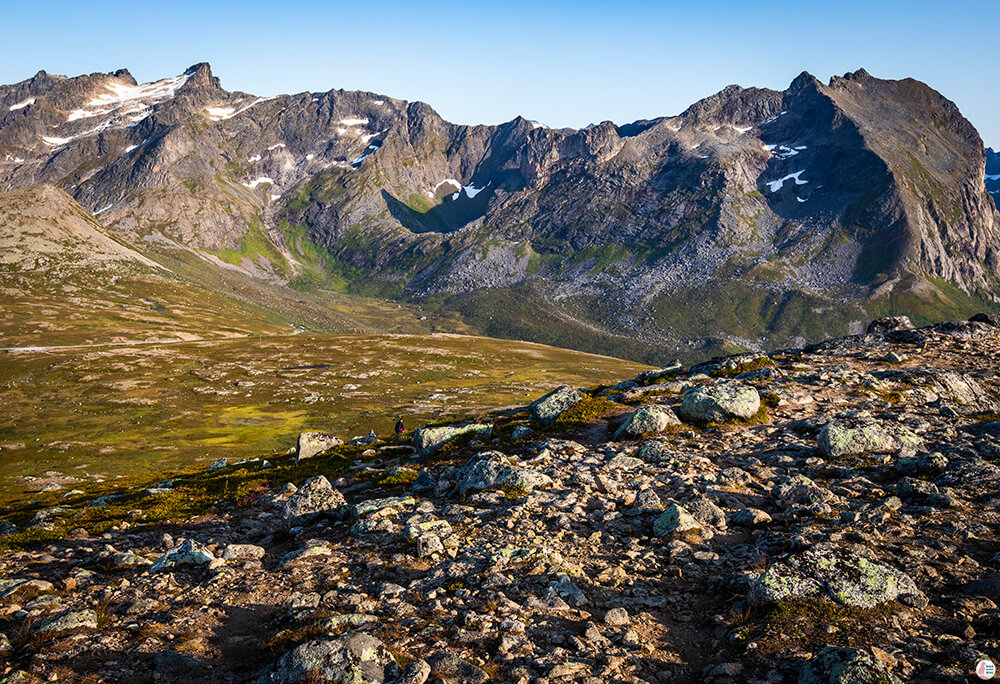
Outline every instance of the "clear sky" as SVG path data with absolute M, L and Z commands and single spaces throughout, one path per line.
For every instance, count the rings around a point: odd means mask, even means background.
M 682 112 L 689 104 L 732 83 L 783 89 L 803 69 L 824 80 L 863 66 L 876 77 L 921 79 L 951 98 L 979 130 L 988 146 L 1000 147 L 1000 86 L 996 77 L 1000 23 L 998 0 L 813 2 L 640 1 L 588 2 L 508 0 L 500 3 L 450 2 L 332 2 L 280 1 L 66 2 L 59 0 L 36 3 L 3 0 L 0 27 L 0 83 L 25 80 L 39 70 L 69 75 L 127 67 L 140 82 L 178 74 L 194 62 L 209 61 L 225 88 L 264 95 L 336 88 L 369 90 L 399 98 L 426 101 L 447 119 L 459 123 L 499 123 L 520 114 L 551 126 L 578 127 L 608 119 L 620 123 Z

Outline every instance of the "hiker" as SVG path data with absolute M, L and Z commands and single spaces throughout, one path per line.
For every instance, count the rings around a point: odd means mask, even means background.
M 372 440 L 376 439 L 376 435 L 373 429 L 371 429 L 368 435 L 368 438 Z
M 398 437 L 406 432 L 406 430 L 402 418 L 399 416 L 395 425 L 395 433 Z

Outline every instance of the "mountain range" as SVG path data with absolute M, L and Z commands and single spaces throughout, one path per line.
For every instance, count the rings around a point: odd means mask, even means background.
M 919 322 L 996 309 L 1000 293 L 1000 160 L 951 101 L 921 82 L 880 80 L 861 70 L 823 82 L 804 72 L 784 91 L 730 86 L 673 116 L 616 125 L 607 121 L 579 130 L 550 128 L 522 117 L 497 126 L 452 125 L 427 105 L 367 92 L 332 91 L 263 97 L 225 90 L 204 62 L 175 77 L 139 85 L 127 70 L 68 78 L 40 72 L 28 80 L 0 87 L 0 190 L 13 194 L 43 184 L 57 212 L 78 203 L 117 246 L 169 271 L 169 276 L 315 329 L 350 329 L 351 324 L 329 299 L 337 293 L 405 306 L 413 326 L 518 338 L 653 362 L 673 357 L 786 346 L 856 331 L 879 314 L 906 313 Z

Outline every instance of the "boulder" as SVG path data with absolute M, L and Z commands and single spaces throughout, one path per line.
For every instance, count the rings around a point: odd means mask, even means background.
M 492 424 L 470 424 L 462 426 L 449 425 L 441 426 L 423 427 L 415 431 L 413 438 L 414 446 L 421 452 L 425 454 L 433 452 L 455 438 L 473 433 L 480 438 L 488 439 L 492 432 Z
M 98 628 L 98 616 L 94 610 L 88 609 L 79 611 L 64 611 L 44 621 L 34 634 L 59 634 L 74 631 Z
M 678 425 L 682 423 L 669 407 L 656 405 L 644 405 L 635 410 L 618 429 L 613 436 L 614 440 L 629 439 L 638 439 L 648 435 L 662 434 L 672 425 Z
M 560 415 L 585 398 L 575 387 L 567 386 L 562 386 L 533 402 L 529 406 L 533 419 L 542 426 L 546 426 L 550 424 Z
M 538 487 L 549 485 L 553 482 L 548 476 L 526 468 L 512 464 L 507 456 L 497 451 L 489 451 L 478 454 L 471 459 L 458 471 L 456 479 L 458 493 L 463 496 L 471 490 L 501 489 L 521 493 L 529 492 Z
M 346 505 L 346 501 L 341 493 L 331 485 L 329 481 L 321 474 L 308 479 L 303 485 L 293 493 L 285 503 L 282 514 L 282 518 L 287 525 L 294 525 L 306 523 L 324 514 Z
M 760 396 L 755 388 L 736 381 L 725 381 L 698 385 L 686 392 L 678 412 L 682 420 L 698 425 L 727 422 L 738 419 L 749 419 L 756 415 L 760 409 Z
M 224 549 L 222 558 L 228 562 L 260 561 L 266 553 L 263 547 L 251 544 L 228 544 Z
M 848 549 L 831 544 L 820 544 L 812 549 L 773 564 L 757 578 L 750 590 L 750 599 L 755 602 L 766 603 L 785 600 L 793 597 L 826 598 L 846 606 L 871 607 L 908 595 L 917 596 L 922 595 L 913 580 L 901 571 L 875 562 Z
M 183 567 L 196 567 L 209 564 L 215 559 L 214 555 L 203 545 L 194 540 L 188 539 L 176 548 L 169 551 L 156 560 L 149 569 L 150 573 L 172 570 Z
M 299 433 L 297 445 L 296 458 L 298 460 L 309 458 L 344 443 L 342 439 L 334 435 L 328 433 L 312 431 Z
M 818 436 L 818 443 L 823 452 L 830 458 L 868 453 L 891 453 L 899 451 L 914 452 L 923 444 L 923 440 L 902 425 L 862 419 L 831 422 L 822 428 Z
M 653 524 L 654 535 L 658 537 L 674 536 L 693 543 L 699 543 L 712 537 L 712 531 L 701 523 L 682 506 L 672 503 L 663 513 L 656 518 Z
M 318 681 L 347 682 L 354 684 L 381 684 L 396 677 L 398 669 L 393 656 L 381 641 L 365 633 L 354 633 L 344 636 L 322 638 L 304 643 L 284 655 L 258 677 L 257 684 L 289 684 Z

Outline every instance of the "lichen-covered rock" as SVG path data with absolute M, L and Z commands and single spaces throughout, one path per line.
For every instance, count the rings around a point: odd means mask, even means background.
M 327 433 L 314 431 L 300 432 L 297 443 L 296 459 L 300 460 L 312 457 L 336 446 L 340 446 L 344 443 L 342 439 L 334 435 Z
M 263 547 L 251 544 L 228 544 L 224 549 L 222 557 L 225 561 L 230 562 L 260 561 L 264 556 L 266 551 Z
M 413 439 L 415 448 L 426 454 L 435 451 L 453 439 L 473 433 L 479 438 L 488 439 L 492 431 L 492 424 L 476 424 L 458 426 L 451 425 L 443 426 L 422 427 L 415 431 Z
M 914 452 L 923 444 L 923 440 L 902 425 L 862 419 L 834 421 L 821 428 L 818 438 L 819 446 L 828 457 L 835 458 L 848 455 L 858 455 L 868 453 L 890 453 L 898 451 Z
M 751 588 L 750 597 L 754 602 L 767 603 L 796 597 L 827 598 L 843 605 L 865 607 L 873 607 L 906 595 L 921 595 L 920 591 L 912 579 L 901 571 L 877 563 L 865 557 L 831 544 L 823 544 L 801 554 L 791 556 L 784 561 L 775 563 L 759 576 Z
M 550 485 L 553 480 L 544 474 L 519 466 L 511 464 L 509 458 L 501 452 L 489 451 L 478 454 L 472 458 L 458 471 L 456 479 L 458 493 L 463 496 L 471 490 L 501 489 L 518 493 L 527 493 L 538 487 Z
M 380 684 L 396 676 L 398 669 L 393 656 L 381 641 L 365 633 L 354 633 L 346 636 L 323 638 L 302 644 L 284 655 L 257 678 L 258 684 L 292 684 L 315 681 L 348 682 L 352 684 Z
M 530 404 L 532 418 L 542 426 L 546 426 L 553 422 L 557 417 L 579 402 L 585 397 L 576 389 L 570 386 L 561 386 Z
M 900 680 L 891 674 L 882 662 L 869 653 L 858 649 L 838 647 L 825 647 L 815 657 L 803 664 L 799 675 L 798 684 L 897 684 Z
M 653 526 L 654 536 L 663 537 L 670 535 L 695 543 L 709 539 L 713 536 L 713 532 L 694 517 L 683 506 L 672 504 L 654 520 Z
M 16 578 L 4 579 L 0 578 L 0 600 L 16 594 L 32 594 L 49 593 L 54 591 L 54 587 L 52 583 L 44 580 Z
M 35 634 L 59 634 L 74 631 L 89 629 L 98 629 L 98 617 L 96 611 L 89 609 L 78 611 L 64 611 L 44 621 L 35 632 Z
M 149 572 L 153 573 L 185 567 L 196 567 L 206 565 L 215 560 L 214 555 L 202 544 L 189 538 L 176 548 L 164 554 L 149 568 Z
M 452 525 L 446 520 L 436 519 L 428 521 L 408 524 L 403 530 L 401 534 L 402 539 L 409 542 L 415 542 L 422 535 L 426 533 L 432 533 L 440 537 L 446 537 L 452 533 Z
M 681 419 L 692 424 L 701 425 L 712 423 L 721 423 L 738 419 L 749 419 L 756 415 L 760 409 L 760 396 L 755 388 L 736 381 L 725 381 L 698 385 L 687 391 L 678 412 Z
M 413 505 L 417 502 L 413 497 L 407 496 L 402 496 L 398 497 L 388 497 L 363 501 L 352 506 L 348 509 L 352 518 L 362 518 L 378 511 L 388 508 L 400 508 Z
M 672 425 L 679 425 L 681 422 L 669 407 L 656 405 L 644 405 L 635 410 L 618 429 L 614 435 L 614 440 L 629 439 L 637 439 L 649 435 L 656 435 L 664 432 Z
M 282 517 L 287 525 L 303 524 L 317 517 L 346 505 L 346 501 L 341 493 L 331 485 L 322 474 L 309 479 L 289 497 L 283 508 Z

